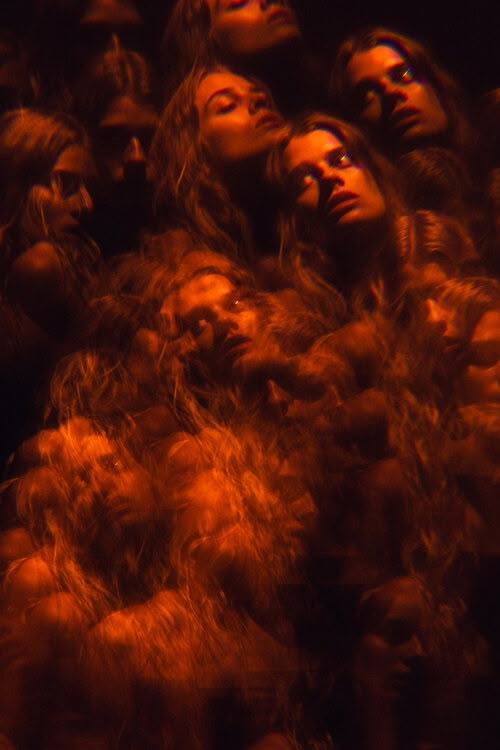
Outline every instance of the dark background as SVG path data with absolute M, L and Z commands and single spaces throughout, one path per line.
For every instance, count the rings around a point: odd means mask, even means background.
M 448 0 L 383 0 L 292 0 L 298 10 L 306 38 L 315 50 L 319 50 L 322 55 L 333 56 L 338 43 L 349 33 L 362 26 L 372 24 L 384 25 L 416 38 L 428 46 L 442 65 L 458 78 L 471 93 L 480 94 L 489 89 L 500 86 L 500 3 L 496 0 L 457 0 L 453 3 Z M 28 29 L 33 13 L 33 0 L 0 0 L 0 24 L 7 24 L 19 30 Z M 150 18 L 157 35 L 163 25 L 173 0 L 138 0 L 138 6 L 143 7 Z

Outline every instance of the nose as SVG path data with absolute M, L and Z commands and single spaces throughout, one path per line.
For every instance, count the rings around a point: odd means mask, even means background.
M 419 661 L 425 654 L 421 639 L 417 634 L 414 634 L 408 642 L 407 647 L 407 654 L 406 661 Z
M 392 109 L 398 101 L 405 101 L 408 97 L 404 89 L 399 83 L 395 82 L 388 77 L 385 77 L 382 81 L 382 98 L 386 106 L 389 105 Z
M 82 186 L 80 193 L 81 208 L 82 212 L 89 213 L 93 212 L 94 204 L 92 198 L 86 187 Z
M 321 171 L 321 176 L 319 182 L 320 206 L 325 206 L 335 188 L 344 186 L 345 182 L 340 172 L 329 165 L 324 165 Z
M 225 337 L 232 331 L 237 330 L 239 326 L 237 321 L 232 313 L 222 309 L 221 311 L 217 312 L 212 322 L 215 338 Z
M 249 105 L 249 112 L 251 115 L 255 114 L 261 110 L 266 109 L 270 109 L 271 107 L 267 97 L 264 93 L 257 93 L 250 96 Z
M 133 135 L 124 151 L 122 159 L 126 179 L 132 179 L 145 178 L 146 172 L 146 155 L 139 139 Z

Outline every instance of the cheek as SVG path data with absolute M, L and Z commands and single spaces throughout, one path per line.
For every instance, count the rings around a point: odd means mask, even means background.
M 437 133 L 445 130 L 448 124 L 447 117 L 434 90 L 430 87 L 426 85 L 420 85 L 415 95 L 415 103 L 421 110 L 424 116 L 425 122 L 432 131 Z
M 318 210 L 319 198 L 319 189 L 317 183 L 312 183 L 302 192 L 296 201 L 295 205 L 299 210 L 303 210 L 307 213 Z
M 382 217 L 386 211 L 386 207 L 385 200 L 374 179 L 366 171 L 359 170 L 353 175 L 352 186 L 354 192 L 359 192 L 363 199 L 363 204 L 370 218 Z M 346 187 L 348 185 L 346 180 Z
M 244 335 L 253 340 L 258 336 L 261 324 L 256 314 L 252 311 L 248 311 L 240 314 L 237 319 L 238 329 Z
M 227 118 L 216 123 L 208 125 L 202 133 L 204 140 L 210 154 L 215 161 L 231 161 L 243 156 L 246 150 L 245 146 L 251 141 L 248 119 L 243 116 L 236 116 L 231 118 Z
M 374 97 L 371 101 L 366 104 L 361 110 L 359 114 L 359 118 L 361 121 L 371 125 L 377 125 L 380 123 L 382 116 L 382 110 L 381 101 L 379 97 Z

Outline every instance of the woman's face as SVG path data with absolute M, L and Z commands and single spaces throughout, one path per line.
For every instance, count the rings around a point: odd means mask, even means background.
M 253 300 L 243 298 L 235 286 L 227 277 L 214 273 L 209 273 L 195 277 L 189 281 L 176 293 L 175 306 L 175 313 L 184 328 L 188 329 L 195 339 L 199 353 L 207 364 L 213 365 L 214 371 L 220 375 L 229 374 L 239 367 L 245 358 L 251 357 L 258 341 L 261 323 Z
M 50 174 L 48 186 L 35 185 L 32 189 L 30 195 L 31 200 L 39 205 L 43 227 L 41 229 L 41 236 L 55 236 L 75 230 L 79 226 L 82 216 L 93 211 L 93 202 L 88 188 L 95 178 L 95 164 L 89 151 L 81 145 L 72 145 L 63 150 L 56 161 Z
M 369 171 L 355 161 L 342 142 L 330 131 L 320 129 L 301 135 L 293 136 L 284 152 L 287 188 L 296 211 L 307 219 L 317 218 L 331 230 L 352 225 L 370 223 L 383 217 L 386 210 L 385 200 L 375 180 Z
M 196 93 L 195 104 L 198 113 L 200 133 L 202 139 L 214 161 L 220 167 L 231 167 L 252 160 L 269 152 L 284 135 L 284 121 L 276 111 L 267 91 L 249 80 L 228 72 L 214 72 L 208 74 L 201 82 Z
M 355 657 L 355 670 L 357 679 L 366 687 L 387 698 L 396 698 L 409 686 L 418 662 L 424 657 L 424 649 L 422 643 L 422 635 L 425 619 L 425 604 L 418 586 L 411 578 L 399 578 L 382 587 L 372 595 L 376 599 L 374 603 L 378 612 L 361 638 Z
M 148 472 L 140 466 L 134 458 L 105 437 L 97 434 L 91 434 L 82 440 L 79 456 L 84 474 L 88 479 L 101 514 L 99 521 L 108 534 L 112 532 L 119 536 L 123 530 L 153 522 L 157 516 L 157 505 L 152 483 Z
M 459 398 L 464 403 L 489 402 L 500 402 L 500 310 L 492 310 L 485 313 L 480 319 L 474 330 L 470 343 L 468 363 L 459 380 Z
M 211 16 L 211 34 L 221 51 L 233 58 L 253 57 L 265 53 L 300 37 L 300 32 L 296 17 L 287 0 L 207 0 Z
M 346 72 L 348 83 L 360 120 L 375 128 L 384 138 L 406 143 L 434 137 L 443 133 L 448 128 L 448 118 L 433 87 L 419 76 L 405 57 L 393 47 L 388 44 L 380 44 L 367 50 L 355 53 L 348 63 Z

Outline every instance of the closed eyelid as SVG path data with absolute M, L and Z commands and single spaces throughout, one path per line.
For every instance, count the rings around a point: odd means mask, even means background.
M 209 98 L 204 107 L 205 111 L 209 111 L 211 109 L 215 107 L 222 102 L 231 103 L 237 104 L 241 98 L 235 90 L 229 88 L 214 92 Z

